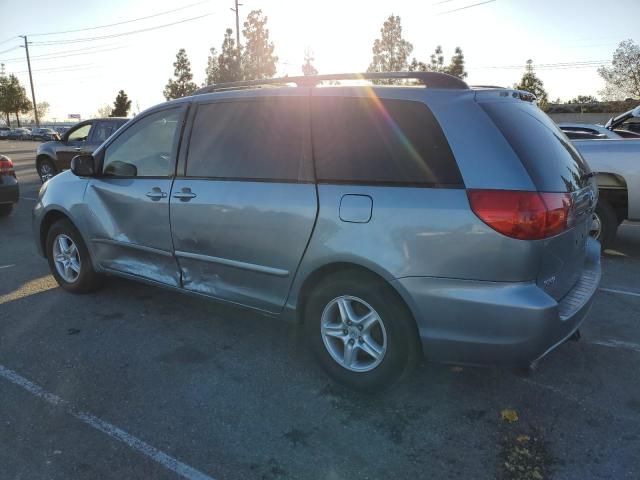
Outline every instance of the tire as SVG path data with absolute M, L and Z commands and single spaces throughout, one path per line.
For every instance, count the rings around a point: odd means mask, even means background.
M 0 217 L 4 217 L 9 216 L 13 209 L 13 204 L 3 204 L 1 205 L 0 206 Z
M 38 172 L 41 182 L 43 183 L 59 173 L 58 172 L 55 166 L 51 160 L 47 158 L 45 158 L 38 163 Z
M 46 241 L 46 251 L 51 273 L 62 288 L 72 293 L 87 293 L 95 290 L 101 286 L 101 276 L 94 270 L 88 250 L 79 232 L 71 222 L 65 219 L 61 219 L 54 223 L 48 231 Z M 63 253 L 63 261 L 58 263 L 59 253 Z M 65 268 L 61 263 L 68 263 L 69 269 Z M 60 239 L 67 248 L 61 248 Z
M 604 201 L 599 201 L 595 208 L 593 224 L 590 234 L 599 241 L 603 250 L 611 247 L 615 239 L 619 223 L 616 212 L 608 202 Z
M 314 353 L 324 370 L 336 381 L 352 388 L 371 392 L 380 391 L 392 385 L 415 365 L 420 350 L 417 332 L 412 316 L 398 295 L 383 281 L 371 276 L 357 272 L 335 274 L 328 277 L 314 289 L 307 301 L 304 318 L 306 336 Z M 354 320 L 372 312 L 371 318 L 379 317 L 369 329 L 362 323 L 362 330 Z M 343 322 L 344 316 L 341 312 L 345 310 L 343 301 L 351 307 L 352 319 L 350 326 Z M 345 356 L 347 345 L 356 353 L 350 359 Z M 377 359 L 366 351 L 378 353 Z M 345 367 L 345 363 L 350 363 L 351 367 Z M 322 332 L 332 332 L 326 335 Z

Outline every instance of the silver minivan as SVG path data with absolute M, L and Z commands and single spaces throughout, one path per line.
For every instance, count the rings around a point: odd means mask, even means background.
M 511 364 L 529 366 L 576 333 L 588 311 L 600 278 L 600 245 L 587 234 L 598 194 L 588 167 L 564 135 L 525 92 L 496 88 L 471 88 L 457 78 L 438 73 L 416 72 L 302 77 L 218 85 L 203 88 L 193 96 L 158 105 L 138 115 L 90 155 L 75 156 L 70 170 L 43 184 L 33 215 L 35 240 L 61 287 L 77 294 L 95 289 L 105 274 L 121 276 L 303 322 L 311 347 L 327 372 L 337 380 L 357 388 L 373 390 L 389 385 L 424 355 L 429 360 L 466 364 Z M 320 81 L 351 78 L 412 82 L 402 86 L 354 85 L 321 87 Z

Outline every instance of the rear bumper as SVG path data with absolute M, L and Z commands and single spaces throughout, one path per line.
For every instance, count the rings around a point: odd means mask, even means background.
M 19 199 L 19 187 L 17 181 L 12 177 L 4 176 L 0 181 L 0 204 L 17 203 Z
M 570 292 L 558 303 L 533 282 L 512 283 L 476 281 L 422 277 L 408 277 L 395 280 L 396 287 L 408 304 L 416 319 L 425 356 L 436 361 L 470 364 L 503 364 L 528 365 L 542 357 L 561 344 L 577 330 L 588 313 L 600 280 L 600 245 L 594 240 L 589 239 L 587 246 L 587 256 L 581 278 Z

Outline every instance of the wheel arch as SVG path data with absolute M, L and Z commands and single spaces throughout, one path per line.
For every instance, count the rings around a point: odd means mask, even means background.
M 40 247 L 44 257 L 47 258 L 46 243 L 47 235 L 52 225 L 58 221 L 62 219 L 66 219 L 75 226 L 75 225 L 69 216 L 60 210 L 53 209 L 47 212 L 40 223 L 39 236 Z
M 626 180 L 618 174 L 605 172 L 599 172 L 596 177 L 599 193 L 600 201 L 609 203 L 615 210 L 618 218 L 618 222 L 625 220 L 628 216 L 628 193 Z
M 55 161 L 52 155 L 48 152 L 41 152 L 37 154 L 36 159 L 36 168 L 39 172 L 39 168 L 42 161 L 46 159 L 47 160 L 51 161 L 51 162 L 56 169 Z
M 412 307 L 405 297 L 404 292 L 399 291 L 397 282 L 393 282 L 389 275 L 386 279 L 383 272 L 377 272 L 372 269 L 357 263 L 339 261 L 320 266 L 314 270 L 307 274 L 298 291 L 295 301 L 295 319 L 298 324 L 303 325 L 305 316 L 305 310 L 308 300 L 313 289 L 324 281 L 329 276 L 340 273 L 367 276 L 373 280 L 384 284 L 397 301 L 399 306 L 404 309 L 411 319 L 414 330 L 415 345 L 412 346 L 411 355 L 412 361 L 422 355 L 422 344 L 420 341 L 418 324 Z

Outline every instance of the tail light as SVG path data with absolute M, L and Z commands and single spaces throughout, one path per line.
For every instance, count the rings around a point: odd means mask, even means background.
M 468 190 L 468 196 L 472 210 L 484 223 L 500 233 L 513 238 L 525 240 L 535 240 L 554 236 L 566 230 L 570 225 L 570 218 L 572 204 L 571 195 L 567 193 L 550 193 L 523 191 L 491 190 Z
M 15 177 L 15 173 L 14 166 L 12 162 L 9 158 L 1 156 L 0 157 L 0 175 L 11 175 Z

